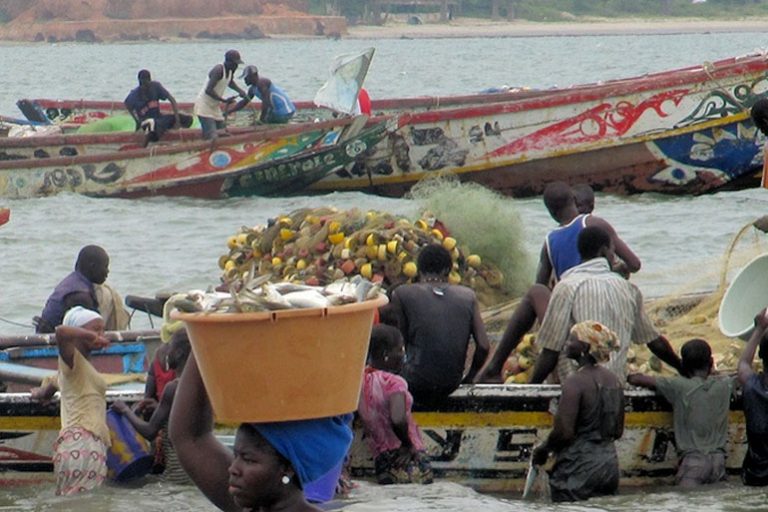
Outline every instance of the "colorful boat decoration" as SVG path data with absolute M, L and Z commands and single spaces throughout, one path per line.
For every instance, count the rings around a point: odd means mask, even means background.
M 365 127 L 366 118 L 358 117 L 314 123 L 238 130 L 213 142 L 201 140 L 197 131 L 183 131 L 169 134 L 167 141 L 143 149 L 140 135 L 132 133 L 68 135 L 0 139 L 0 197 L 23 198 L 50 195 L 66 191 L 97 197 L 139 197 L 159 195 L 217 198 L 252 195 L 284 195 L 302 192 L 309 184 L 358 159 L 385 136 L 387 128 L 386 119 L 373 120 Z
M 544 91 L 524 91 L 452 97 L 373 101 L 374 112 L 399 113 L 398 130 L 379 143 L 362 162 L 326 177 L 312 186 L 315 191 L 361 190 L 399 197 L 421 179 L 443 173 L 455 174 L 462 180 L 478 182 L 509 196 L 539 195 L 548 182 L 560 180 L 572 183 L 588 183 L 597 190 L 614 193 L 658 192 L 676 194 L 700 194 L 728 187 L 739 187 L 758 170 L 763 160 L 762 141 L 748 115 L 750 106 L 768 91 L 768 58 L 762 53 L 636 77 Z M 77 102 L 52 104 L 37 100 L 49 112 L 95 112 L 109 102 Z M 310 117 L 319 116 L 318 109 L 308 102 L 299 103 Z
M 560 392 L 558 385 L 479 385 L 460 387 L 439 410 L 415 411 L 414 416 L 420 427 L 437 478 L 468 485 L 482 492 L 510 493 L 522 491 L 533 446 L 548 436 L 552 423 L 551 410 L 556 407 Z M 617 443 L 623 486 L 655 486 L 673 483 L 677 460 L 670 407 L 664 400 L 645 390 L 628 390 L 625 433 Z M 33 481 L 44 477 L 52 468 L 51 455 L 59 424 L 57 403 L 43 405 L 31 402 L 28 393 L 0 393 L 0 485 L 5 477 L 18 481 Z M 729 473 L 738 473 L 746 448 L 744 417 L 738 402 L 732 402 L 726 462 Z M 351 451 L 353 477 L 373 477 L 373 462 L 358 429 Z M 142 390 L 108 391 L 108 400 L 138 401 L 144 396 Z
M 378 146 L 375 153 L 353 172 L 342 171 L 313 185 L 314 190 L 366 190 L 399 197 L 418 181 L 429 176 L 448 172 L 463 180 L 477 182 L 510 196 L 539 195 L 548 182 L 588 183 L 596 190 L 623 194 L 657 192 L 676 194 L 699 194 L 731 186 L 758 170 L 763 160 L 761 139 L 749 116 L 749 107 L 766 93 L 768 85 L 768 60 L 765 55 L 753 55 L 667 72 L 556 91 L 515 101 L 404 114 L 399 117 L 399 129 Z

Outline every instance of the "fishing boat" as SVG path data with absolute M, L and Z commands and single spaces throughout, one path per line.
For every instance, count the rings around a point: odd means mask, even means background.
M 414 417 L 419 426 L 437 478 L 468 485 L 482 492 L 515 493 L 522 491 L 532 448 L 549 434 L 552 424 L 552 411 L 560 396 L 559 385 L 476 385 L 460 387 L 439 410 L 414 410 Z M 628 390 L 627 394 L 627 411 L 624 435 L 617 443 L 623 486 L 655 486 L 673 483 L 677 457 L 675 450 L 670 406 L 662 399 L 645 390 Z M 0 398 L 0 481 L 30 482 L 52 477 L 52 447 L 59 428 L 58 403 L 44 405 L 30 401 L 29 393 L 1 393 Z M 727 463 L 729 473 L 739 471 L 746 448 L 745 423 L 739 400 L 734 400 L 731 406 Z M 355 477 L 373 477 L 373 462 L 360 432 L 357 428 L 351 452 L 351 467 Z M 143 398 L 143 388 L 134 384 L 133 389 L 109 390 L 108 401 L 120 400 L 134 402 Z M 232 426 L 221 425 L 219 433 L 231 433 Z
M 532 91 L 528 90 L 449 97 L 430 97 L 372 101 L 373 112 L 397 115 L 397 130 L 381 141 L 357 165 L 341 168 L 311 186 L 314 191 L 362 190 L 389 196 L 401 196 L 421 179 L 443 173 L 456 174 L 461 180 L 476 182 L 508 195 L 520 197 L 540 194 L 548 182 L 589 183 L 595 190 L 623 194 L 654 192 L 677 194 L 697 194 L 750 185 L 763 160 L 761 141 L 748 113 L 753 102 L 766 95 L 768 60 L 765 54 L 755 54 L 635 77 L 555 89 Z M 116 110 L 121 105 L 116 102 L 61 101 L 35 100 L 43 111 L 70 119 Z M 311 102 L 298 102 L 309 118 L 321 115 Z
M 303 191 L 307 186 L 337 169 L 352 163 L 385 136 L 387 123 L 385 119 L 371 120 L 361 116 L 278 127 L 258 127 L 233 131 L 231 135 L 212 142 L 201 139 L 199 131 L 185 130 L 168 133 L 160 143 L 143 148 L 143 135 L 138 133 L 88 134 L 64 134 L 44 136 L 0 138 L 0 197 L 23 198 L 44 196 L 66 191 L 97 197 L 115 197 L 130 198 L 157 195 L 215 198 L 256 195 L 287 195 Z

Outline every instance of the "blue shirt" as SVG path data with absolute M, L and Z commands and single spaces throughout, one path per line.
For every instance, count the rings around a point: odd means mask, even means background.
M 273 83 L 271 83 L 269 90 L 269 94 L 272 106 L 272 110 L 271 115 L 280 118 L 290 118 L 296 112 L 296 107 L 284 91 Z M 251 85 L 248 92 L 250 97 L 256 97 L 263 101 L 261 93 L 256 85 Z
M 581 263 L 581 257 L 578 250 L 578 237 L 580 233 L 584 228 L 589 214 L 580 214 L 568 224 L 552 230 L 546 237 L 546 246 L 549 259 L 557 280 L 559 281 L 563 273 L 569 269 Z

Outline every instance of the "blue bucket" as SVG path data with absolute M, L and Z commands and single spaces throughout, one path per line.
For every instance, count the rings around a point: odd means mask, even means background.
M 110 432 L 111 444 L 107 456 L 108 478 L 117 481 L 124 481 L 143 476 L 149 473 L 153 465 L 154 460 L 149 443 L 139 434 L 125 417 L 110 409 L 107 413 L 107 422 Z

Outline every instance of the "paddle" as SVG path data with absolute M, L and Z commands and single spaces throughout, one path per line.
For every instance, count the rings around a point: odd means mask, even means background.
M 525 484 L 522 495 L 522 499 L 528 499 L 532 497 L 532 491 L 535 483 L 538 477 L 539 471 L 539 466 L 535 466 L 531 461 L 528 468 Z

